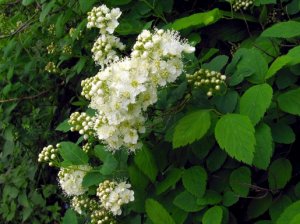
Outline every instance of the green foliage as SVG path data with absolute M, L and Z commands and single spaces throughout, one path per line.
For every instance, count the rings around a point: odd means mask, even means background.
M 214 206 L 207 210 L 204 214 L 202 221 L 203 224 L 220 224 L 222 223 L 223 209 L 219 206 Z
M 200 198 L 204 195 L 206 188 L 207 175 L 205 170 L 202 167 L 198 166 L 194 166 L 184 171 L 182 178 L 183 184 L 186 190 L 195 196 Z
M 61 155 L 64 160 L 64 163 L 71 165 L 83 165 L 88 163 L 88 157 L 79 146 L 71 142 L 62 142 L 60 143 L 61 147 L 59 151 Z
M 267 37 L 286 38 L 291 38 L 295 37 L 300 36 L 300 23 L 295 21 L 288 21 L 286 22 L 281 22 L 276 24 L 269 28 L 264 31 L 261 35 Z
M 300 94 L 300 88 L 297 88 L 297 89 L 289 91 L 278 96 L 278 103 L 281 110 L 288 113 L 300 116 L 300 104 L 298 98 L 299 100 Z
M 290 161 L 286 159 L 282 158 L 274 161 L 270 166 L 268 172 L 268 177 L 269 187 L 272 189 L 280 189 L 285 187 L 285 186 L 291 178 L 292 174 L 292 167 Z
M 146 212 L 149 217 L 153 223 L 162 224 L 167 224 L 165 223 L 171 224 L 175 224 L 174 220 L 172 218 L 161 204 L 153 199 L 147 199 L 145 206 L 146 208 Z

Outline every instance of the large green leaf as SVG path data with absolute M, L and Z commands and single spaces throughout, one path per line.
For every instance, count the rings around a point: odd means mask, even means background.
M 268 177 L 269 187 L 272 189 L 280 189 L 284 188 L 292 176 L 292 166 L 289 160 L 284 158 L 283 158 L 275 160 L 271 165 L 270 165 L 268 173 Z
M 166 191 L 177 183 L 180 179 L 182 175 L 182 170 L 175 168 L 174 168 L 168 172 L 165 179 L 158 183 L 158 185 L 156 187 L 156 194 L 158 195 L 165 192 Z
M 200 110 L 193 112 L 185 116 L 180 120 L 179 121 L 175 128 L 175 131 L 173 137 L 173 148 L 176 148 L 190 144 L 197 140 L 201 139 L 206 133 L 208 130 L 211 124 L 210 112 L 207 110 Z
M 269 214 L 273 222 L 275 223 L 275 222 L 279 217 L 284 210 L 290 205 L 292 204 L 292 200 L 287 196 L 286 195 L 282 195 L 280 198 L 276 198 L 276 200 L 274 200 L 269 210 Z
M 267 72 L 266 78 L 268 79 L 269 78 L 273 76 L 281 69 L 286 66 L 290 66 L 295 65 L 300 63 L 300 56 L 299 58 L 300 52 L 300 46 L 298 46 L 293 48 L 287 53 L 288 54 L 276 58 L 272 64 Z
M 203 224 L 221 224 L 222 222 L 223 213 L 223 209 L 219 206 L 216 206 L 209 208 L 204 214 L 202 221 Z
M 285 144 L 289 144 L 293 143 L 296 139 L 296 138 L 295 134 L 293 130 L 290 126 L 283 122 L 279 122 L 275 124 L 272 124 L 271 127 L 272 135 L 274 142 Z
M 194 212 L 202 210 L 206 206 L 200 205 L 196 203 L 197 199 L 196 197 L 187 191 L 184 191 L 177 195 L 173 202 L 177 207 L 187 212 Z
M 283 111 L 291 114 L 300 116 L 300 88 L 296 88 L 298 89 L 291 90 L 280 95 L 277 98 L 280 109 Z
M 186 190 L 188 191 L 197 197 L 201 198 L 204 194 L 206 189 L 207 175 L 206 171 L 201 167 L 199 166 L 194 166 L 184 171 L 182 178 L 183 184 Z
M 290 21 L 285 22 L 281 22 L 277 23 L 264 31 L 261 35 L 262 36 L 266 37 L 285 38 L 291 38 L 300 36 L 300 22 L 298 22 L 290 20 Z
M 256 142 L 254 134 L 255 130 L 250 120 L 247 116 L 243 115 L 235 114 L 226 114 L 221 117 L 221 119 L 217 122 L 215 130 L 215 136 L 217 141 L 221 148 L 225 150 L 230 156 L 238 160 L 248 164 L 252 164 L 253 159 L 254 155 L 255 147 L 254 148 Z
M 181 18 L 176 20 L 172 23 L 170 28 L 177 30 L 180 30 L 192 27 L 200 28 L 211 24 L 217 22 L 221 17 L 222 16 L 218 8 L 212 10 L 207 12 L 199 13 L 194 14 L 187 17 Z
M 257 167 L 258 168 L 266 170 L 268 168 L 272 154 L 273 148 L 273 142 L 271 130 L 269 126 L 263 123 L 256 127 L 255 138 L 256 136 L 256 143 L 254 157 L 253 161 L 253 165 Z
M 77 224 L 78 222 L 76 214 L 72 209 L 68 209 L 65 213 L 64 218 L 63 216 L 62 224 L 68 224 L 72 223 L 73 224 Z
M 268 194 L 264 197 L 256 199 L 252 199 L 248 206 L 247 213 L 248 219 L 252 219 L 258 217 L 266 212 L 269 208 L 272 202 L 272 198 L 271 194 Z
M 295 224 L 297 223 L 292 223 L 293 219 L 297 216 L 299 215 L 300 207 L 300 201 L 296 201 L 284 210 L 284 211 L 280 216 L 276 223 L 277 224 Z
M 254 86 L 248 89 L 242 96 L 240 100 L 240 113 L 248 116 L 254 125 L 256 125 L 264 115 L 264 114 L 271 103 L 273 92 L 272 87 L 269 85 L 265 83 L 266 84 L 262 84 Z
M 229 183 L 234 193 L 235 193 L 239 196 L 244 197 L 248 196 L 249 191 L 251 183 L 251 172 L 249 168 L 247 167 L 240 167 L 232 172 L 229 179 Z
M 99 158 L 103 163 L 99 171 L 104 175 L 109 175 L 113 173 L 113 171 L 115 171 L 118 165 L 118 162 L 114 157 L 111 152 L 107 151 L 103 145 L 96 145 L 94 149 L 95 156 Z
M 134 158 L 134 161 L 138 168 L 153 182 L 155 181 L 158 171 L 158 169 L 154 158 L 151 151 L 144 145 L 142 149 L 138 150 Z
M 89 1 L 83 0 L 79 0 L 79 2 L 80 10 L 84 13 L 85 13 L 92 9 L 93 5 L 98 1 L 96 0 L 87 0 Z
M 175 222 L 170 215 L 166 209 L 158 202 L 153 199 L 147 199 L 146 202 L 145 206 L 146 212 L 152 222 L 156 224 L 175 224 Z
M 87 164 L 88 162 L 88 157 L 86 153 L 77 145 L 71 142 L 61 142 L 60 144 L 61 146 L 59 150 L 60 155 L 61 155 L 65 162 L 71 165 L 78 165 Z

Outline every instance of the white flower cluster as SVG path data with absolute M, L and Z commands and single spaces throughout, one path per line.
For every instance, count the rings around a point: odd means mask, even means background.
M 188 82 L 197 88 L 200 87 L 208 90 L 207 92 L 207 96 L 212 96 L 214 92 L 218 91 L 221 89 L 221 85 L 224 84 L 225 79 L 226 81 L 226 76 L 221 74 L 220 72 L 212 71 L 211 71 L 207 69 L 201 69 L 197 71 L 192 75 L 186 75 Z
M 82 183 L 83 179 L 87 172 L 91 170 L 92 168 L 88 165 L 79 165 L 77 166 L 71 166 L 67 168 L 63 168 L 59 171 L 58 176 L 59 183 L 63 191 L 69 196 L 77 196 L 82 194 L 86 192 L 87 190 L 88 189 L 82 187 Z
M 87 140 L 88 136 L 92 136 L 94 132 L 93 129 L 93 124 L 94 124 L 93 120 L 94 118 L 88 115 L 84 112 L 83 113 L 75 112 L 70 115 L 70 118 L 68 122 L 71 126 L 71 131 L 76 131 L 80 132 L 78 133 L 85 136 L 83 137 Z
M 111 63 L 111 62 L 119 60 L 117 53 L 114 49 L 124 50 L 126 46 L 122 43 L 121 43 L 120 39 L 112 35 L 106 34 L 102 34 L 96 41 L 93 46 L 92 50 L 91 50 L 93 54 L 93 58 L 96 63 L 103 67 L 107 64 Z
M 239 9 L 247 10 L 252 4 L 253 6 L 253 0 L 235 0 L 232 6 L 233 10 L 236 11 L 241 10 Z
M 117 221 L 116 221 L 111 213 L 102 208 L 103 209 L 94 210 L 91 215 L 91 224 L 117 224 Z
M 100 33 L 103 34 L 107 33 L 112 34 L 119 23 L 118 24 L 118 19 L 121 15 L 122 13 L 119 8 L 114 8 L 110 10 L 106 5 L 102 5 L 98 7 L 94 7 L 89 13 L 88 11 L 88 19 L 87 28 L 90 28 L 95 27 L 100 29 Z
M 180 40 L 178 32 L 172 31 L 155 30 L 155 33 L 145 30 L 138 36 L 138 39 L 130 58 L 124 58 L 124 59 L 113 63 L 104 69 L 99 71 L 96 76 L 85 80 L 82 83 L 83 90 L 82 95 L 91 100 L 90 107 L 97 111 L 93 128 L 98 139 L 102 140 L 108 145 L 108 149 L 112 151 L 117 150 L 123 146 L 133 152 L 142 145 L 139 141 L 139 134 L 144 133 L 145 129 L 144 123 L 146 119 L 144 113 L 150 105 L 154 104 L 157 100 L 157 88 L 165 85 L 176 80 L 183 70 L 182 53 L 192 53 L 195 49 L 184 41 Z
M 58 152 L 60 145 L 58 144 L 57 143 L 56 148 L 52 145 L 48 145 L 47 147 L 44 147 L 38 156 L 38 162 L 45 162 L 49 164 L 49 166 L 53 166 L 58 156 Z
M 121 206 L 130 202 L 134 200 L 134 191 L 130 190 L 131 185 L 125 182 L 122 182 L 118 183 L 114 181 L 105 180 L 104 182 L 100 183 L 98 188 L 97 191 L 97 195 L 99 198 L 103 207 L 114 215 L 121 215 L 122 211 Z

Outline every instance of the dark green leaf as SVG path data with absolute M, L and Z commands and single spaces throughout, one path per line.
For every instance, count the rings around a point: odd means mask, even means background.
M 251 172 L 249 168 L 245 167 L 240 167 L 232 172 L 230 176 L 230 185 L 233 191 L 234 192 L 239 196 L 244 197 L 248 196 L 249 191 L 251 183 Z
M 172 168 L 166 175 L 166 178 L 160 182 L 158 184 L 156 187 L 156 194 L 158 195 L 163 193 L 176 184 L 180 179 L 182 175 L 182 170 L 176 168 Z
M 206 189 L 207 175 L 206 171 L 201 167 L 199 166 L 194 166 L 190 168 L 185 170 L 182 177 L 183 184 L 186 190 L 188 191 L 197 197 L 200 198 L 204 195 Z
M 221 224 L 222 222 L 223 213 L 223 209 L 219 206 L 214 206 L 207 210 L 204 214 L 202 221 L 203 224 Z
M 296 201 L 285 209 L 278 219 L 276 223 L 277 224 L 288 224 L 286 223 L 292 224 L 292 222 L 293 219 L 297 216 L 299 215 L 300 207 L 300 201 Z M 293 224 L 297 224 L 295 223 L 293 223 Z
M 271 194 L 269 194 L 265 196 L 265 197 L 257 199 L 252 199 L 248 207 L 247 212 L 248 219 L 252 219 L 258 217 L 266 212 L 269 208 L 272 202 L 272 198 Z
M 175 224 L 174 220 L 172 218 L 166 209 L 158 202 L 153 199 L 147 199 L 146 202 L 145 206 L 147 215 L 148 215 L 152 222 L 156 224 Z
M 291 114 L 300 116 L 300 100 L 299 102 L 300 96 L 300 88 L 296 88 L 298 89 L 291 90 L 282 94 L 278 96 L 278 103 L 281 110 L 283 111 Z
M 177 195 L 173 202 L 176 206 L 187 212 L 194 212 L 202 210 L 205 206 L 198 205 L 196 202 L 197 200 L 197 198 L 190 193 L 186 191 L 184 191 Z
M 283 158 L 275 160 L 275 161 L 270 165 L 268 173 L 268 177 L 269 187 L 272 189 L 280 189 L 284 188 L 292 176 L 292 167 L 290 161 L 286 159 Z

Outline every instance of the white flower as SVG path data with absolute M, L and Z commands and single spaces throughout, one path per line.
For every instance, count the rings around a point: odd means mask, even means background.
M 87 190 L 88 189 L 82 187 L 82 183 L 83 179 L 87 172 L 91 170 L 91 167 L 87 165 L 80 165 L 78 166 L 72 166 L 67 168 L 63 168 L 59 171 L 58 176 L 59 183 L 63 191 L 69 196 L 77 196 L 82 194 L 86 192 Z

